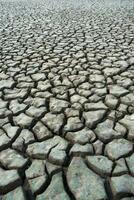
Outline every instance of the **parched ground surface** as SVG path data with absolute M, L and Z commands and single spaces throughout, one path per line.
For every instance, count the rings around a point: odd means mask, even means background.
M 39 0 L 35 1 L 29 0 L 0 0 L 0 7 L 0 200 L 120 200 L 134 200 L 134 0 Z

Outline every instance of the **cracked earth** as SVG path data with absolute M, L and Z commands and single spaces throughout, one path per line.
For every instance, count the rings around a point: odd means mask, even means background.
M 134 200 L 134 0 L 53 0 L 49 1 L 45 0 L 0 0 L 0 7 L 0 180 L 0 200 L 123 200 Z

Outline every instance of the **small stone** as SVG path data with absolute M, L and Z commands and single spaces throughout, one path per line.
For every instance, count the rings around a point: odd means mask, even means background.
M 0 126 L 2 127 L 9 122 L 8 117 L 7 117 L 0 119 Z
M 93 145 L 95 152 L 96 155 L 101 155 L 103 150 L 103 142 L 99 141 L 101 140 L 96 140 L 93 144 Z
M 52 134 L 45 125 L 41 122 L 37 122 L 37 124 L 33 127 L 33 131 L 38 139 L 38 140 L 47 139 L 51 137 L 52 135 Z
M 14 169 L 23 168 L 26 164 L 28 160 L 27 159 L 22 157 L 17 151 L 10 149 L 6 149 L 8 150 L 4 150 L 0 152 L 0 161 L 4 167 L 10 169 Z
M 53 141 L 58 145 L 55 145 L 55 148 L 52 148 L 50 153 L 49 154 L 48 158 L 53 164 L 62 165 L 64 164 L 66 157 L 66 151 L 68 144 L 68 142 L 64 139 L 60 137 L 56 136 L 58 137 L 55 136 L 53 139 Z
M 125 137 L 126 132 L 127 134 L 127 129 L 121 124 L 117 122 L 114 127 L 114 130 L 121 133 L 123 137 L 124 135 Z
M 134 64 L 134 57 L 131 57 L 128 61 L 130 65 Z
M 50 111 L 53 113 L 60 113 L 64 111 L 64 109 L 68 107 L 69 105 L 70 104 L 66 101 L 54 98 L 50 98 L 50 102 L 49 107 L 50 105 Z
M 105 192 L 103 179 L 102 179 L 96 174 L 88 168 L 87 167 L 85 163 L 83 162 L 82 158 L 78 157 L 74 157 L 71 162 L 68 169 L 67 174 L 67 179 L 68 185 L 71 191 L 75 197 L 75 199 L 88 200 L 98 200 L 102 199 L 106 200 L 107 198 L 106 192 Z M 90 180 L 92 181 L 89 181 Z
M 45 79 L 46 78 L 44 73 L 36 73 L 31 76 L 34 81 L 44 81 Z
M 21 184 L 21 180 L 18 174 L 17 170 L 6 170 L 6 171 L 0 168 L 0 175 L 1 179 L 0 184 L 0 194 L 4 194 L 13 190 Z
M 93 147 L 92 144 L 89 144 L 81 145 L 77 143 L 75 144 L 74 144 L 72 148 L 70 150 L 69 154 L 75 156 L 86 155 L 90 155 L 94 153 L 93 151 Z
M 59 134 L 60 128 L 62 127 L 64 119 L 64 115 L 62 114 L 56 114 L 48 113 L 40 120 L 49 127 L 54 133 Z
M 126 161 L 130 171 L 133 176 L 134 176 L 134 152 L 131 156 L 126 158 Z
M 2 200 L 19 200 L 17 199 L 21 200 L 25 200 L 25 197 L 22 187 L 17 187 L 17 188 L 10 192 L 9 192 L 6 194 L 2 196 Z
M 115 167 L 112 173 L 113 176 L 117 176 L 122 175 L 128 172 L 127 165 L 126 167 L 125 159 L 123 158 L 120 159 L 115 162 Z
M 0 109 L 3 108 L 5 108 L 7 106 L 7 102 L 2 100 L 1 98 L 0 100 Z
M 6 89 L 4 90 L 5 92 L 4 99 L 7 100 L 11 100 L 15 99 L 16 100 L 18 98 L 22 99 L 26 96 L 28 91 L 26 90 L 28 89 L 12 89 L 14 90 L 10 89 Z
M 28 145 L 27 152 L 28 155 L 34 158 L 39 159 L 46 159 L 48 157 L 50 161 L 54 163 L 55 164 L 59 164 L 59 165 L 63 164 L 66 157 L 66 152 L 65 152 L 68 145 L 68 142 L 62 138 L 58 136 L 56 136 L 52 138 L 42 142 L 38 142 Z
M 120 199 L 118 198 L 125 196 L 123 195 L 129 194 L 134 195 L 134 177 L 131 176 L 127 174 L 124 175 L 116 177 L 112 177 L 110 181 L 110 185 L 111 187 L 112 193 L 115 199 Z
M 101 96 L 100 98 L 97 94 L 95 94 L 91 95 L 88 99 L 89 99 L 89 101 L 96 103 L 101 100 Z
M 45 191 L 46 192 L 41 193 L 43 194 L 38 195 L 36 199 L 39 200 L 47 199 L 54 200 L 54 199 L 57 200 L 55 199 L 60 200 L 70 200 L 70 199 L 66 192 L 65 192 L 62 178 L 62 174 L 60 173 L 53 175 L 52 178 L 50 185 L 49 185 Z
M 53 164 L 47 161 L 45 164 L 45 165 L 47 169 L 48 174 L 51 175 L 55 174 L 57 172 L 61 171 L 62 167 L 61 169 L 61 166 Z
M 105 111 L 107 108 L 107 106 L 102 102 L 98 102 L 96 103 L 85 103 L 84 106 L 85 110 L 88 111 L 102 110 L 104 109 Z
M 115 109 L 118 103 L 118 99 L 113 95 L 109 94 L 107 96 L 106 94 L 105 101 L 106 105 L 111 109 Z
M 74 103 L 71 105 L 73 109 L 78 110 L 78 112 L 82 109 L 82 105 L 79 103 Z M 78 114 L 78 116 L 79 116 L 79 115 Z M 72 116 L 71 115 L 71 117 L 72 117 Z
M 123 68 L 121 69 L 127 69 L 128 65 L 129 66 L 127 61 L 123 60 L 120 60 L 115 63 L 116 65 L 116 66 Z
M 111 67 L 113 68 L 107 67 L 103 70 L 105 76 L 107 77 L 112 76 L 118 74 L 118 72 L 121 70 L 119 68 Z
M 78 103 L 83 104 L 88 100 L 86 98 L 77 94 L 75 94 L 71 96 L 70 99 L 71 103 L 73 104 L 74 103 Z
M 42 91 L 43 91 L 47 90 L 51 88 L 51 84 L 50 84 L 49 80 L 44 80 L 46 81 L 39 81 L 38 84 L 37 88 Z
M 90 90 L 81 89 L 77 89 L 79 95 L 84 97 L 87 98 L 92 94 L 92 91 Z
M 94 83 L 95 82 L 102 82 L 100 83 L 105 82 L 105 79 L 103 75 L 93 74 L 91 75 L 90 76 L 90 81 Z
M 125 139 L 121 138 L 123 139 L 115 139 L 111 142 L 106 145 L 105 150 L 105 154 L 108 155 L 109 158 L 113 160 L 120 159 L 118 158 L 124 157 L 130 153 L 133 149 L 133 144 L 129 141 Z
M 24 151 L 23 150 L 27 144 L 28 144 L 35 141 L 35 139 L 32 132 L 27 129 L 23 129 L 17 138 L 12 145 L 13 148 L 20 151 Z
M 26 177 L 28 180 L 29 185 L 32 192 L 32 193 L 36 194 L 42 187 L 46 181 L 47 180 L 47 176 L 45 172 L 45 165 L 43 161 L 41 160 L 33 160 L 32 163 L 32 165 L 27 169 L 25 173 L 26 173 Z
M 82 83 L 85 82 L 86 77 L 81 75 L 73 75 L 69 76 L 69 79 L 72 81 L 75 86 L 76 87 Z
M 18 135 L 19 127 L 17 126 L 13 126 L 9 123 L 8 123 L 3 126 L 3 127 L 5 131 L 8 136 L 8 137 L 12 139 Z
M 11 142 L 11 140 L 1 128 L 0 130 L 0 150 L 4 149 L 4 148 L 9 146 Z
M 38 107 L 32 106 L 27 110 L 26 109 L 26 114 L 31 117 L 36 117 L 37 118 L 41 116 L 42 116 L 43 113 L 46 112 L 46 107 L 36 108 Z
M 32 179 L 28 179 L 28 182 L 31 190 L 33 194 L 37 194 L 41 189 L 41 187 L 42 189 L 47 180 L 47 176 L 43 175 L 44 176 L 40 176 Z
M 124 113 L 127 113 L 127 105 L 120 103 L 119 108 L 118 106 L 117 111 Z
M 15 125 L 18 125 L 22 127 L 22 128 L 27 127 L 29 127 L 31 124 L 33 120 L 34 119 L 30 117 L 23 113 L 20 114 L 20 115 L 13 117 L 13 118 Z
M 119 122 L 125 126 L 128 130 L 128 139 L 133 140 L 134 138 L 134 114 L 130 115 L 126 115 L 123 119 L 122 118 Z
M 9 108 L 13 113 L 13 114 L 17 115 L 18 114 L 26 109 L 27 105 L 23 103 L 20 104 L 18 101 L 19 100 L 12 100 L 10 103 Z
M 67 117 L 67 118 L 72 117 L 79 117 L 79 111 L 76 109 L 71 108 L 67 108 L 65 111 L 65 113 Z
M 123 136 L 122 133 L 115 131 L 113 127 L 114 127 L 114 122 L 112 120 L 108 119 L 107 120 L 103 122 L 98 124 L 95 130 L 95 132 L 100 140 L 103 142 L 107 142 L 115 138 L 119 138 Z
M 64 137 L 71 142 L 75 143 L 84 144 L 90 142 L 88 141 L 93 142 L 91 141 L 95 140 L 96 136 L 95 136 L 94 132 L 86 127 L 84 129 L 74 132 L 67 132 L 66 136 Z
M 45 174 L 45 166 L 44 161 L 40 160 L 39 160 L 34 159 L 32 162 L 32 164 L 30 166 L 25 172 L 27 179 L 31 179 L 41 176 Z
M 82 128 L 83 127 L 83 123 L 81 121 L 78 117 L 70 117 L 69 119 L 68 117 L 67 123 L 64 127 L 64 131 L 68 132 L 69 130 L 69 132 L 74 131 L 76 131 Z
M 54 164 L 61 165 L 63 165 L 66 159 L 66 156 L 65 147 L 62 148 L 64 149 L 60 148 L 61 149 L 57 148 L 52 149 L 50 153 L 48 158 L 50 161 L 51 162 Z
M 31 99 L 29 96 L 24 102 L 29 105 L 29 104 L 34 106 L 38 108 L 40 107 L 44 107 L 46 104 L 45 105 L 46 100 L 43 98 L 38 97 Z M 29 98 L 29 99 L 28 100 L 28 98 Z
M 83 113 L 83 117 L 84 117 L 86 122 L 85 122 L 87 127 L 92 128 L 98 123 L 102 120 L 106 112 L 105 110 L 96 110 L 98 111 L 93 111 L 85 112 Z
M 129 106 L 134 106 L 134 94 L 132 93 L 130 93 L 122 97 L 121 98 L 121 103 L 125 104 Z
M 111 94 L 117 97 L 123 96 L 129 93 L 130 92 L 126 89 L 120 86 L 116 85 L 111 85 L 110 87 L 109 85 L 110 94 Z
M 4 118 L 9 116 L 13 113 L 5 107 L 6 108 L 1 108 L 0 111 L 0 118 Z
M 10 88 L 14 85 L 14 81 L 12 79 L 8 79 L 6 80 L 0 80 L 0 90 L 2 90 L 6 88 Z
M 89 89 L 93 86 L 88 82 L 84 82 L 86 83 L 83 83 L 80 85 L 79 86 L 80 89 L 91 90 Z
M 91 91 L 96 93 L 94 94 L 96 94 L 100 97 L 102 97 L 106 95 L 107 93 L 107 91 L 105 87 L 104 88 L 100 88 L 94 89 L 94 87 Z
M 111 174 L 113 163 L 113 162 L 106 157 L 101 155 L 97 155 L 99 156 L 89 156 L 88 155 L 87 160 L 89 167 L 93 169 L 93 171 L 94 171 L 102 176 L 106 176 Z

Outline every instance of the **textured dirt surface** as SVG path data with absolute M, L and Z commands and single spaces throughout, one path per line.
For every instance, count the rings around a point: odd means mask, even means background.
M 134 0 L 128 0 L 39 0 L 35 1 L 11 0 L 0 0 L 0 7 L 0 200 L 121 200 L 134 200 Z

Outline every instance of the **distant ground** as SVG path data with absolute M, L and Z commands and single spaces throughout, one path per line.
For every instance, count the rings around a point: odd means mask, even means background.
M 134 0 L 128 0 L 23 0 L 0 0 L 0 200 L 121 200 L 134 200 Z

